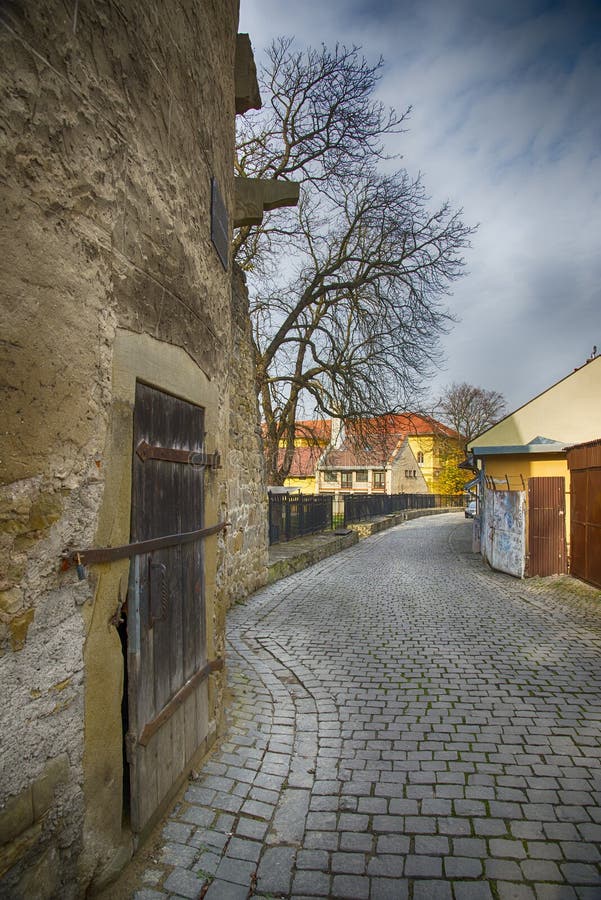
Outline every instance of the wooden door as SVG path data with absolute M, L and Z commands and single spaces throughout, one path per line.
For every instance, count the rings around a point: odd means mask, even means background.
M 565 518 L 565 479 L 561 477 L 534 477 L 528 479 L 528 561 L 526 569 L 526 576 L 546 576 L 566 573 L 566 561 Z
M 601 442 L 591 442 L 591 444 L 577 447 L 568 451 L 568 462 L 571 472 L 571 529 L 570 574 L 601 588 Z
M 207 662 L 202 540 L 194 541 L 141 554 L 133 557 L 128 598 L 127 656 L 128 678 L 128 723 L 127 752 L 130 768 L 130 809 L 132 830 L 137 833 L 144 829 L 174 789 L 208 731 Z M 202 408 L 138 382 L 135 401 L 131 533 L 132 543 L 194 531 L 204 526 L 204 468 L 186 463 L 185 455 L 179 461 L 157 458 L 142 458 L 135 450 L 142 444 L 175 450 L 202 451 L 204 438 L 204 414 Z

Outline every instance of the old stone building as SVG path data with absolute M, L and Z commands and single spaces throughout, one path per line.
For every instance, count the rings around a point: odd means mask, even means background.
M 235 117 L 259 102 L 249 39 L 237 35 L 238 0 L 211 0 L 202 4 L 153 0 L 13 0 L 0 9 L 2 218 L 0 225 L 2 397 L 0 527 L 0 681 L 2 685 L 0 788 L 0 895 L 28 898 L 75 897 L 108 881 L 127 861 L 196 760 L 214 741 L 222 708 L 225 612 L 229 603 L 265 582 L 267 551 L 265 501 L 245 286 L 229 259 L 228 247 L 234 222 L 258 220 L 262 212 L 261 185 L 241 186 L 236 209 L 233 169 Z

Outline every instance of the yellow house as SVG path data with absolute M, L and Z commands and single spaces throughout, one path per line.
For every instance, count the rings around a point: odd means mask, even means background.
M 595 357 L 522 406 L 473 440 L 468 449 L 479 463 L 482 505 L 481 542 L 483 554 L 494 567 L 517 575 L 552 574 L 568 570 L 570 523 L 570 479 L 566 450 L 569 446 L 595 440 L 601 436 L 601 357 Z
M 294 453 L 290 472 L 284 483 L 286 487 L 299 490 L 303 493 L 324 493 L 342 490 L 363 493 L 368 492 L 447 493 L 441 486 L 441 477 L 447 467 L 457 464 L 462 457 L 460 436 L 453 430 L 429 417 L 408 413 L 378 417 L 361 421 L 343 428 L 340 420 L 298 421 L 296 425 Z M 333 466 L 332 455 L 337 456 L 339 465 Z M 316 482 L 317 466 L 323 467 Z
M 323 447 L 317 446 L 295 446 L 289 475 L 284 482 L 284 486 L 292 490 L 297 490 L 304 494 L 313 494 L 317 492 L 316 483 L 316 472 L 320 457 L 323 452 Z M 285 451 L 279 450 L 282 455 Z
M 296 420 L 295 427 L 293 455 L 288 477 L 283 481 L 283 486 L 292 491 L 299 491 L 306 494 L 312 494 L 316 492 L 316 486 L 315 473 L 319 459 L 326 447 L 330 444 L 332 432 L 332 420 L 326 419 L 318 420 Z M 278 450 L 278 469 L 283 465 L 286 449 L 282 441 Z M 266 426 L 264 422 L 262 427 L 264 438 L 266 437 Z
M 305 494 L 313 494 L 317 492 L 316 483 L 316 471 L 320 457 L 332 439 L 332 434 L 336 432 L 336 420 L 300 420 L 295 423 L 294 451 L 289 474 L 283 485 L 291 490 L 297 490 Z M 281 463 L 285 450 L 282 446 L 278 453 L 278 463 Z
M 446 493 L 441 489 L 440 480 L 448 466 L 456 466 L 465 457 L 461 447 L 461 437 L 442 424 L 431 420 L 421 420 L 431 433 L 408 434 L 408 443 L 416 458 L 422 475 L 431 493 Z

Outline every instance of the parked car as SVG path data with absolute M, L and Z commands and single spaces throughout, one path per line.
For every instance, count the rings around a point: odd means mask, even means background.
M 474 518 L 476 514 L 477 507 L 476 500 L 470 500 L 465 509 L 465 518 Z

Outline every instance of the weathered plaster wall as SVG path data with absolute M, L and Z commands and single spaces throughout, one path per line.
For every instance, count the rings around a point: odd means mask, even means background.
M 112 620 L 127 584 L 128 562 L 91 568 L 83 581 L 58 566 L 63 549 L 128 541 L 131 456 L 131 401 L 116 388 L 128 353 L 130 386 L 137 376 L 213 409 L 214 443 L 226 460 L 211 489 L 211 514 L 232 518 L 234 526 L 226 544 L 214 538 L 208 557 L 212 652 L 223 650 L 222 623 L 226 604 L 265 579 L 266 528 L 255 505 L 261 493 L 261 462 L 251 457 L 259 443 L 243 301 L 232 302 L 231 271 L 225 271 L 210 241 L 211 176 L 217 179 L 228 210 L 233 211 L 234 55 L 238 8 L 236 0 L 214 0 L 201 6 L 155 0 L 82 0 L 69 6 L 54 0 L 5 2 L 0 13 L 0 126 L 2 130 L 2 168 L 0 370 L 3 374 L 0 517 L 0 680 L 3 686 L 0 800 L 0 894 L 30 898 L 79 896 L 89 880 L 106 878 L 132 849 L 121 829 L 121 733 L 122 653 Z M 211 716 L 216 717 L 222 686 L 212 677 Z M 236 563 L 225 563 L 236 549 Z
M 484 458 L 484 469 L 485 475 L 495 479 L 498 486 L 503 487 L 504 482 L 509 484 L 511 490 L 527 490 L 529 477 L 561 477 L 565 479 L 565 514 L 566 542 L 569 550 L 571 519 L 571 504 L 570 500 L 571 482 L 566 456 L 550 455 L 546 458 L 542 458 L 527 454 L 504 454 Z
M 526 546 L 526 514 L 525 493 L 521 491 L 497 491 L 485 489 L 481 509 L 481 553 L 494 569 L 522 578 L 524 574 Z

